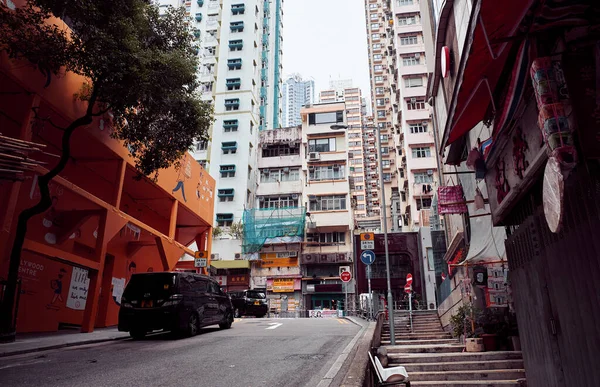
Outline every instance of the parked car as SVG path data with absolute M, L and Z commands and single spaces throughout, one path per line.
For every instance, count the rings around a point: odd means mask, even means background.
M 254 290 L 246 290 L 244 291 L 239 291 L 229 292 L 234 310 L 234 316 L 239 317 L 247 315 L 252 315 L 258 317 L 263 317 L 267 314 L 268 308 L 265 292 Z
M 133 274 L 123 293 L 119 313 L 118 330 L 128 332 L 134 338 L 142 338 L 149 332 L 156 330 L 167 330 L 191 336 L 196 335 L 201 327 L 218 324 L 221 329 L 227 329 L 231 327 L 233 320 L 233 308 L 229 296 L 223 292 L 217 281 L 210 277 L 193 273 L 181 272 L 153 272 Z

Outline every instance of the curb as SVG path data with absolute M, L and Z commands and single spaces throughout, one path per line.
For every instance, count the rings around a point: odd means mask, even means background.
M 367 352 L 369 351 L 375 331 L 377 322 L 369 322 L 365 327 L 363 336 L 361 338 L 355 345 L 353 349 L 353 354 L 346 359 L 346 362 L 349 366 L 348 371 L 344 374 L 339 386 L 354 387 L 362 387 L 364 382 L 369 361 Z
M 354 320 L 355 319 L 347 316 L 344 316 L 343 318 L 362 328 L 366 326 L 368 326 L 369 322 L 366 320 L 364 320 L 365 324 L 364 325 L 360 323 L 359 322 Z
M 124 336 L 122 337 L 116 337 L 101 339 L 92 339 L 84 341 L 52 345 L 41 347 L 21 350 L 17 350 L 9 352 L 0 352 L 0 358 L 1 358 L 19 355 L 57 349 L 68 347 L 73 347 L 99 343 L 113 341 L 117 341 L 127 339 L 129 339 L 129 336 Z

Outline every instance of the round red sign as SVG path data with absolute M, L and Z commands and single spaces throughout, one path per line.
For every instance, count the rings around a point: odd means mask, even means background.
M 408 283 L 407 285 L 405 285 L 404 289 L 406 293 L 410 293 L 411 291 L 411 287 Z
M 406 278 L 406 285 L 409 286 L 411 285 L 413 281 L 413 277 L 412 274 L 408 274 Z
M 352 279 L 352 275 L 351 272 L 347 271 L 345 271 L 340 274 L 340 279 L 344 282 L 348 282 Z

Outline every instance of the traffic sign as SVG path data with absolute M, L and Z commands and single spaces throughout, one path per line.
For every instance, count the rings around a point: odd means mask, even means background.
M 406 293 L 410 293 L 412 289 L 411 285 L 407 284 L 406 284 L 404 288 L 404 289 Z
M 194 266 L 198 268 L 202 268 L 207 267 L 207 259 L 205 258 L 195 258 L 194 262 Z
M 373 241 L 374 239 L 374 233 L 361 233 L 360 236 L 361 241 Z
M 372 250 L 376 247 L 375 246 L 374 240 L 361 240 L 361 250 Z
M 407 274 L 406 280 L 406 284 L 407 286 L 411 286 L 413 281 L 413 277 L 411 273 Z
M 349 283 L 352 278 L 352 276 L 351 272 L 347 271 L 340 273 L 340 278 L 342 281 L 347 283 L 348 281 Z
M 195 258 L 208 258 L 208 251 L 196 251 L 195 254 Z
M 374 252 L 370 250 L 365 250 L 367 251 L 363 251 L 360 256 L 361 261 L 366 265 L 368 265 L 372 264 L 375 260 L 376 257 Z

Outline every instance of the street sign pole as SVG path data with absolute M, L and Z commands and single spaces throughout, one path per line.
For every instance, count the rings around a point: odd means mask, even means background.
M 367 274 L 368 284 L 369 304 L 369 320 L 373 320 L 373 302 L 371 286 L 371 265 L 367 265 Z
M 345 295 L 344 312 L 344 316 L 347 316 L 348 314 L 348 290 L 347 292 L 348 282 L 344 283 Z
M 409 313 L 410 327 L 410 331 L 413 332 L 413 326 L 412 309 L 412 288 L 411 291 L 409 293 Z

